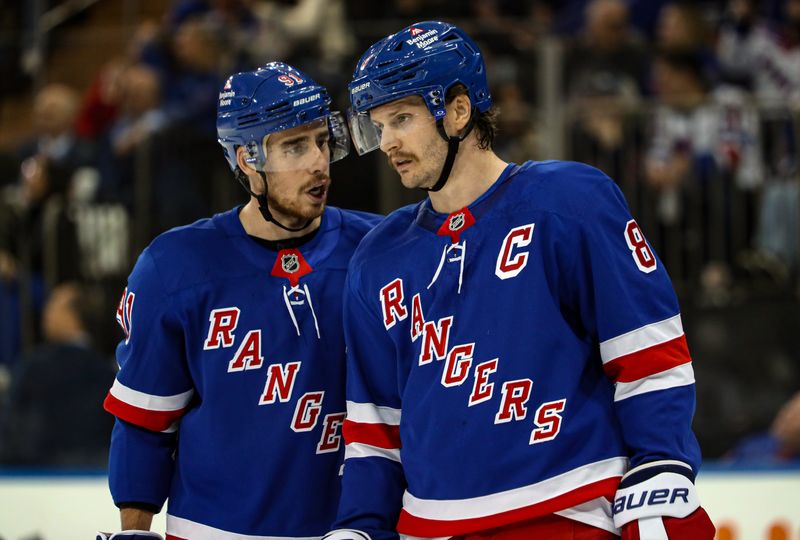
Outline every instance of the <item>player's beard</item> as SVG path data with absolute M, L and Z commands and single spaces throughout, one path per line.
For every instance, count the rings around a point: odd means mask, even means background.
M 321 204 L 312 204 L 306 200 L 306 192 L 321 181 L 328 181 L 326 190 L 330 188 L 330 177 L 325 174 L 318 174 L 311 180 L 287 195 L 276 190 L 269 189 L 267 198 L 269 207 L 273 215 L 280 216 L 279 220 L 283 219 L 288 226 L 300 226 L 322 215 L 326 206 L 327 196 Z
M 413 169 L 405 174 L 402 174 L 398 171 L 403 186 L 410 189 L 415 188 L 429 188 L 435 185 L 438 180 L 445 162 L 447 151 L 447 144 L 437 135 L 437 139 L 426 146 L 420 157 L 412 153 L 399 152 L 389 157 L 390 166 L 393 166 L 392 159 L 408 159 L 412 160 Z

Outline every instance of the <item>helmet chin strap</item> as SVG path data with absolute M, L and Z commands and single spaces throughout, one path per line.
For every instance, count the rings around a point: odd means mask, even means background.
M 474 127 L 474 119 L 479 112 L 473 107 L 468 124 L 465 128 L 464 133 L 460 136 L 448 136 L 444 128 L 442 117 L 436 123 L 437 129 L 440 135 L 448 144 L 448 150 L 444 165 L 437 181 L 431 188 L 421 188 L 429 192 L 436 192 L 441 190 L 444 186 L 449 178 L 450 173 L 452 169 L 460 143 L 468 136 Z
M 273 223 L 280 228 L 289 232 L 298 232 L 308 227 L 313 222 L 312 218 L 300 227 L 294 228 L 284 225 L 274 218 L 269 208 L 267 196 L 268 190 L 268 185 L 265 172 L 262 170 L 257 170 L 257 172 L 262 179 L 264 187 L 263 194 L 257 194 L 252 191 L 245 175 L 238 175 L 240 182 L 246 191 L 258 201 L 259 205 L 259 210 L 265 221 Z

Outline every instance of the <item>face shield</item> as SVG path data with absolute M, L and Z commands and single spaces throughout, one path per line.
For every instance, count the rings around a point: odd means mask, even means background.
M 348 111 L 348 122 L 353 143 L 358 154 L 363 155 L 376 149 L 380 146 L 381 136 L 381 130 L 379 126 L 373 123 L 368 112 L 356 112 L 351 107 Z
M 334 111 L 327 117 L 298 127 L 267 135 L 263 141 L 266 158 L 263 170 L 268 173 L 281 172 L 308 171 L 323 167 L 326 174 L 329 164 L 345 157 L 349 153 L 350 140 L 342 112 Z
M 373 119 L 372 112 L 364 112 L 358 113 L 349 108 L 348 113 L 348 122 L 353 143 L 359 155 L 363 155 L 380 147 L 382 138 L 389 140 L 396 137 L 408 141 L 426 140 L 426 134 L 435 129 L 436 121 L 424 105 L 402 104 L 382 112 L 377 118 Z

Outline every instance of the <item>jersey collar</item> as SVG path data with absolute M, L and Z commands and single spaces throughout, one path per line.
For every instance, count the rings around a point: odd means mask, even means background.
M 213 221 L 219 227 L 242 254 L 255 265 L 268 271 L 272 268 L 275 262 L 277 252 L 262 245 L 251 238 L 246 232 L 239 218 L 239 212 L 243 206 L 239 206 L 231 210 L 214 216 Z M 317 234 L 307 243 L 298 248 L 311 266 L 317 268 L 333 251 L 338 241 L 341 229 L 342 219 L 341 211 L 334 207 L 325 207 Z
M 506 188 L 509 184 L 508 180 L 516 174 L 520 167 L 513 163 L 509 163 L 492 185 L 472 203 L 464 209 L 448 214 L 437 212 L 432 208 L 430 198 L 427 198 L 418 205 L 415 220 L 417 225 L 438 235 L 447 222 L 460 213 L 464 212 L 474 220 L 470 225 L 476 222 L 493 207 L 493 203 Z

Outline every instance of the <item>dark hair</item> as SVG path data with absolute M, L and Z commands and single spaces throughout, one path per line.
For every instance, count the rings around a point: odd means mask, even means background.
M 478 141 L 478 147 L 484 150 L 491 149 L 497 131 L 498 111 L 496 106 L 492 105 L 487 111 L 478 114 L 474 120 L 476 133 Z M 456 97 L 460 95 L 468 95 L 466 87 L 461 84 L 455 84 L 446 92 L 446 103 L 450 103 Z
M 92 289 L 85 284 L 78 281 L 65 281 L 56 285 L 56 289 L 67 291 L 70 295 L 66 303 L 66 308 L 70 310 L 79 321 L 83 329 L 88 331 L 95 327 L 98 323 L 100 306 L 98 291 Z

